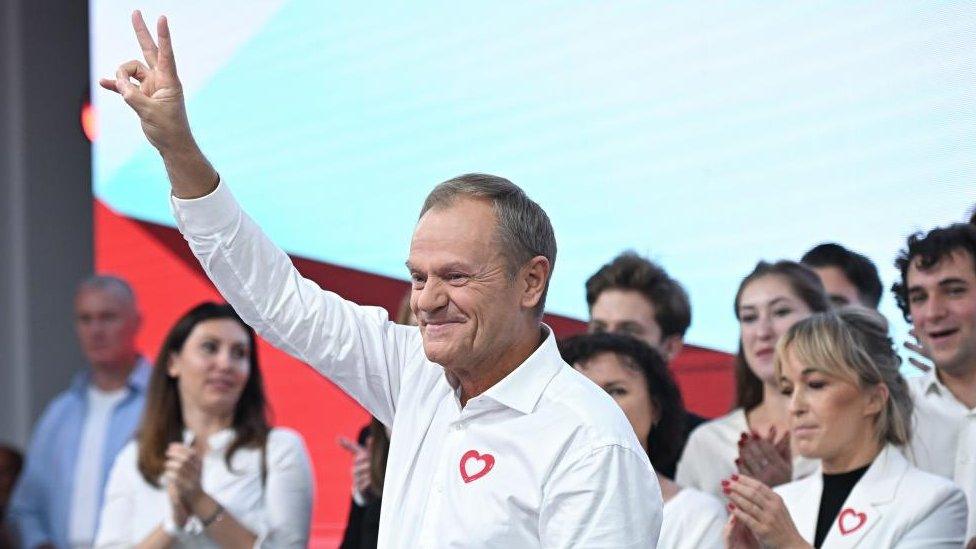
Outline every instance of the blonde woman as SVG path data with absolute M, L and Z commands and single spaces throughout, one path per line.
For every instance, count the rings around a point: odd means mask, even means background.
M 804 479 L 780 486 L 774 491 L 747 475 L 735 475 L 723 482 L 732 515 L 724 530 L 728 547 L 866 547 L 893 547 L 958 548 L 964 543 L 967 509 L 963 492 L 948 480 L 923 472 L 910 465 L 899 449 L 910 441 L 912 405 L 905 382 L 898 372 L 900 361 L 887 334 L 887 324 L 879 314 L 862 308 L 815 315 L 793 326 L 777 345 L 775 367 L 784 393 L 789 399 L 790 424 L 794 446 L 801 455 L 822 460 L 820 471 Z

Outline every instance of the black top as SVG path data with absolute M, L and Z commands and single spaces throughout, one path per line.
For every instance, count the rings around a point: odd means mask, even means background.
M 823 487 L 813 547 L 819 548 L 829 532 L 843 505 L 853 488 L 862 477 L 869 467 L 870 464 L 861 468 L 847 472 L 836 474 L 823 474 Z

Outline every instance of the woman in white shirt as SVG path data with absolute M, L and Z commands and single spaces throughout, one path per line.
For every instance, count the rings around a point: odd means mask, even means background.
M 687 416 L 679 390 L 663 358 L 653 349 L 641 341 L 629 336 L 609 333 L 579 335 L 564 341 L 559 346 L 564 360 L 606 391 L 623 410 L 656 471 L 664 464 L 672 463 L 680 450 Z M 658 472 L 657 476 L 664 502 L 662 527 L 657 547 L 663 549 L 722 548 L 722 529 L 728 515 L 721 500 L 692 488 L 684 488 Z
M 772 489 L 742 474 L 723 482 L 733 510 L 725 534 L 729 547 L 800 548 L 894 547 L 959 548 L 964 542 L 967 513 L 964 493 L 950 481 L 912 467 L 899 450 L 910 441 L 912 405 L 905 380 L 899 374 L 900 360 L 887 333 L 887 322 L 876 312 L 858 308 L 820 314 L 794 325 L 777 346 L 776 371 L 789 404 L 794 446 L 804 456 L 821 460 L 820 471 L 804 479 Z
M 244 323 L 230 306 L 204 302 L 190 310 L 175 324 L 163 342 L 150 382 L 143 419 L 136 439 L 128 444 L 118 456 L 109 477 L 95 547 L 306 547 L 308 539 L 313 492 L 311 466 L 301 437 L 292 431 L 269 426 L 254 331 Z
M 810 474 L 817 464 L 803 458 L 794 458 L 789 445 L 787 401 L 780 392 L 773 366 L 774 349 L 778 340 L 792 325 L 813 313 L 828 310 L 829 302 L 819 278 L 809 269 L 797 263 L 785 260 L 774 263 L 760 262 L 741 283 L 735 298 L 735 312 L 740 328 L 740 344 L 735 363 L 736 392 L 735 407 L 729 414 L 703 424 L 692 432 L 677 467 L 676 480 L 679 484 L 722 496 L 721 480 L 736 472 L 748 472 L 771 486 Z

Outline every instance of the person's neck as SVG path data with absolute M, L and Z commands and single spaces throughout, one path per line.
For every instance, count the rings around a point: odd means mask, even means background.
M 750 428 L 761 436 L 766 436 L 771 426 L 776 428 L 777 438 L 789 430 L 788 399 L 776 386 L 763 383 L 763 399 L 761 403 L 747 413 L 747 422 Z
M 520 330 L 519 336 L 513 344 L 506 348 L 501 357 L 488 357 L 483 363 L 470 365 L 464 368 L 459 368 L 451 372 L 460 385 L 460 400 L 462 407 L 466 405 L 467 401 L 483 393 L 510 374 L 530 356 L 534 353 L 544 340 L 545 335 L 541 324 L 536 323 L 533 328 Z
M 232 426 L 233 422 L 233 410 L 226 413 L 215 413 L 190 406 L 184 405 L 182 410 L 184 426 L 194 434 L 195 445 L 205 445 L 210 436 Z
M 124 388 L 127 384 L 129 378 L 138 360 L 138 354 L 134 352 L 131 355 L 120 361 L 109 364 L 104 364 L 92 365 L 92 370 L 91 383 L 99 390 L 105 392 L 115 391 Z
M 936 368 L 936 375 L 941 383 L 947 388 L 954 397 L 968 409 L 972 409 L 976 408 L 976 364 L 972 364 L 951 373 L 948 369 Z
M 882 444 L 876 440 L 873 432 L 869 431 L 854 439 L 859 443 L 844 446 L 842 453 L 835 456 L 822 458 L 822 469 L 824 474 L 839 474 L 853 471 L 871 464 L 880 453 L 882 449 Z

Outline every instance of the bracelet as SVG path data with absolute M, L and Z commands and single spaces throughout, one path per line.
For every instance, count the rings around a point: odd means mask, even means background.
M 223 516 L 224 510 L 223 506 L 219 503 L 215 502 L 217 507 L 215 511 L 208 517 L 201 520 L 201 524 L 204 529 L 208 528 L 212 523 L 220 521 Z

